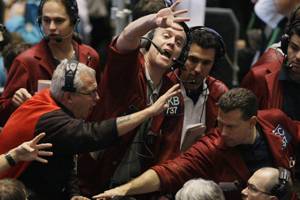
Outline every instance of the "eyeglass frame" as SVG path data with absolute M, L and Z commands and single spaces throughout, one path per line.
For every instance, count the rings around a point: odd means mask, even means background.
M 257 193 L 261 193 L 267 195 L 271 195 L 271 196 L 273 195 L 269 192 L 263 191 L 259 189 L 254 185 L 248 182 L 246 188 L 251 191 Z

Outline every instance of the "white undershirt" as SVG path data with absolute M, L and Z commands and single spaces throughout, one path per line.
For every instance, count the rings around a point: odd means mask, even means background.
M 190 125 L 198 123 L 202 123 L 205 124 L 206 120 L 206 103 L 205 103 L 209 94 L 209 90 L 207 87 L 206 80 L 204 80 L 203 83 L 203 87 L 204 91 L 200 95 L 196 103 L 197 104 L 194 104 L 192 99 L 186 95 L 186 91 L 183 85 L 181 83 L 181 90 L 184 100 L 184 119 L 181 137 L 181 146 L 186 133 L 186 128 L 189 124 Z
M 147 69 L 146 67 L 145 69 L 145 73 L 147 84 L 147 103 L 148 105 L 152 105 L 157 99 L 159 96 L 159 92 L 162 86 L 162 81 L 163 83 L 162 79 L 157 87 L 154 87 L 154 82 L 153 82 Z M 153 96 L 156 96 L 156 99 L 153 99 Z

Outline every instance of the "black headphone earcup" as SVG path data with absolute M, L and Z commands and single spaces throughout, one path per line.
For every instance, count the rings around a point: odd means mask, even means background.
M 291 199 L 287 196 L 289 196 L 289 181 L 291 177 L 291 176 L 290 172 L 286 169 L 281 167 L 279 167 L 279 180 L 278 184 L 277 184 L 271 189 L 270 193 L 275 196 L 280 200 Z
M 143 40 L 143 44 L 142 45 L 145 49 L 147 52 L 150 48 L 151 44 L 151 42 L 147 40 Z
M 76 87 L 74 85 L 74 81 L 76 74 L 79 62 L 76 60 L 69 60 L 67 64 L 68 65 L 65 70 L 65 82 L 63 87 L 62 88 L 63 91 L 74 92 L 76 92 Z
M 287 52 L 289 41 L 289 36 L 286 32 L 284 35 L 283 34 L 280 41 L 281 43 L 281 49 L 284 54 L 287 54 Z
M 151 41 L 147 40 L 143 39 L 145 40 L 142 40 L 141 47 L 145 48 L 146 52 L 147 51 L 149 50 L 151 45 Z M 145 36 L 151 40 L 154 38 L 154 34 L 155 30 L 152 30 Z

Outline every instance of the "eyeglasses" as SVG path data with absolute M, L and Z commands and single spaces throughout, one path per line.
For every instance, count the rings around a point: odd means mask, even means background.
M 266 192 L 258 189 L 255 185 L 248 183 L 247 182 L 247 186 L 248 190 L 249 190 L 255 193 L 260 193 L 268 195 L 273 195 L 269 192 Z
M 98 96 L 98 94 L 97 90 L 93 90 L 93 91 L 85 93 L 83 92 L 75 92 L 82 95 L 94 97 L 94 98 Z

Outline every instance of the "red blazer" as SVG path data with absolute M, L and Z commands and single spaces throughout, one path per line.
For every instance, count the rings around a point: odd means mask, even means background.
M 268 63 L 277 63 L 282 64 L 284 59 L 284 55 L 281 50 L 282 49 L 276 48 L 268 48 L 261 56 L 257 61 L 252 67 L 252 68 L 255 67 Z
M 216 122 L 218 111 L 217 103 L 222 94 L 223 94 L 228 91 L 228 89 L 226 85 L 222 82 L 210 76 L 208 76 L 206 80 L 206 84 L 208 85 L 209 93 L 206 103 L 206 125 L 207 129 L 206 130 L 208 131 L 216 126 Z M 178 70 L 174 71 L 176 72 L 172 72 L 168 73 L 168 75 L 173 82 L 174 80 L 174 83 L 178 83 L 179 82 L 177 78 L 174 73 L 177 73 L 178 75 Z
M 147 82 L 144 70 L 144 59 L 138 49 L 132 52 L 125 54 L 120 54 L 113 44 L 110 47 L 107 64 L 99 87 L 100 101 L 96 106 L 90 120 L 99 121 L 144 109 L 147 105 Z M 108 183 L 114 172 L 127 150 L 131 142 L 137 131 L 136 129 L 123 137 L 117 144 L 101 153 L 97 161 L 93 160 L 89 155 L 83 155 L 79 160 L 79 175 L 82 193 L 88 196 L 99 193 L 108 187 Z M 166 115 L 163 113 L 153 118 L 150 129 L 157 137 L 152 149 L 155 159 L 154 163 L 148 163 L 144 170 L 148 168 L 153 164 L 170 159 L 174 158 L 180 153 L 180 143 L 183 120 L 183 102 L 182 95 L 178 96 L 182 103 L 176 106 L 177 113 L 173 115 Z M 174 84 L 168 76 L 164 76 L 160 93 L 165 93 Z
M 5 123 L 11 114 L 16 108 L 12 103 L 12 97 L 17 90 L 21 88 L 25 88 L 33 95 L 37 90 L 37 81 L 41 79 L 47 80 L 51 80 L 53 72 L 56 67 L 53 62 L 51 57 L 51 53 L 49 49 L 45 40 L 42 40 L 41 42 L 17 56 L 14 61 L 10 69 L 4 91 L 0 99 L 0 126 L 4 126 Z M 74 48 L 78 53 L 79 57 L 79 61 L 87 65 L 96 70 L 97 77 L 98 81 L 100 77 L 99 58 L 98 53 L 93 49 L 87 45 L 81 44 L 74 42 Z
M 242 183 L 245 184 L 251 175 L 247 167 L 236 148 L 232 148 L 226 147 L 222 141 L 222 138 L 217 128 L 210 134 L 203 137 L 187 151 L 175 159 L 154 167 L 152 168 L 156 171 L 160 178 L 162 191 L 175 192 L 188 180 L 192 178 L 201 177 L 206 179 L 210 179 L 218 183 L 221 182 L 231 182 L 237 180 Z M 270 150 L 273 156 L 275 167 L 281 166 L 293 171 L 294 167 L 291 168 L 290 164 L 291 158 L 295 158 L 295 146 L 300 142 L 300 126 L 289 118 L 281 111 L 277 109 L 261 111 L 258 114 L 258 122 L 262 128 L 268 142 Z M 283 148 L 285 140 L 280 136 L 276 135 L 273 131 L 277 126 L 279 123 L 288 132 L 292 138 L 286 145 L 287 146 Z M 240 192 L 225 193 L 226 199 L 241 199 Z
M 260 62 L 265 64 L 257 65 L 252 68 L 244 78 L 240 86 L 251 90 L 257 96 L 260 109 L 277 108 L 281 109 L 283 102 L 283 97 L 282 84 L 278 79 L 283 62 L 283 58 L 282 54 L 276 53 L 277 49 L 272 51 L 270 50 L 263 55 L 267 59 L 269 54 L 271 58 L 274 58 L 273 62 L 267 61 L 264 63 L 262 59 Z

